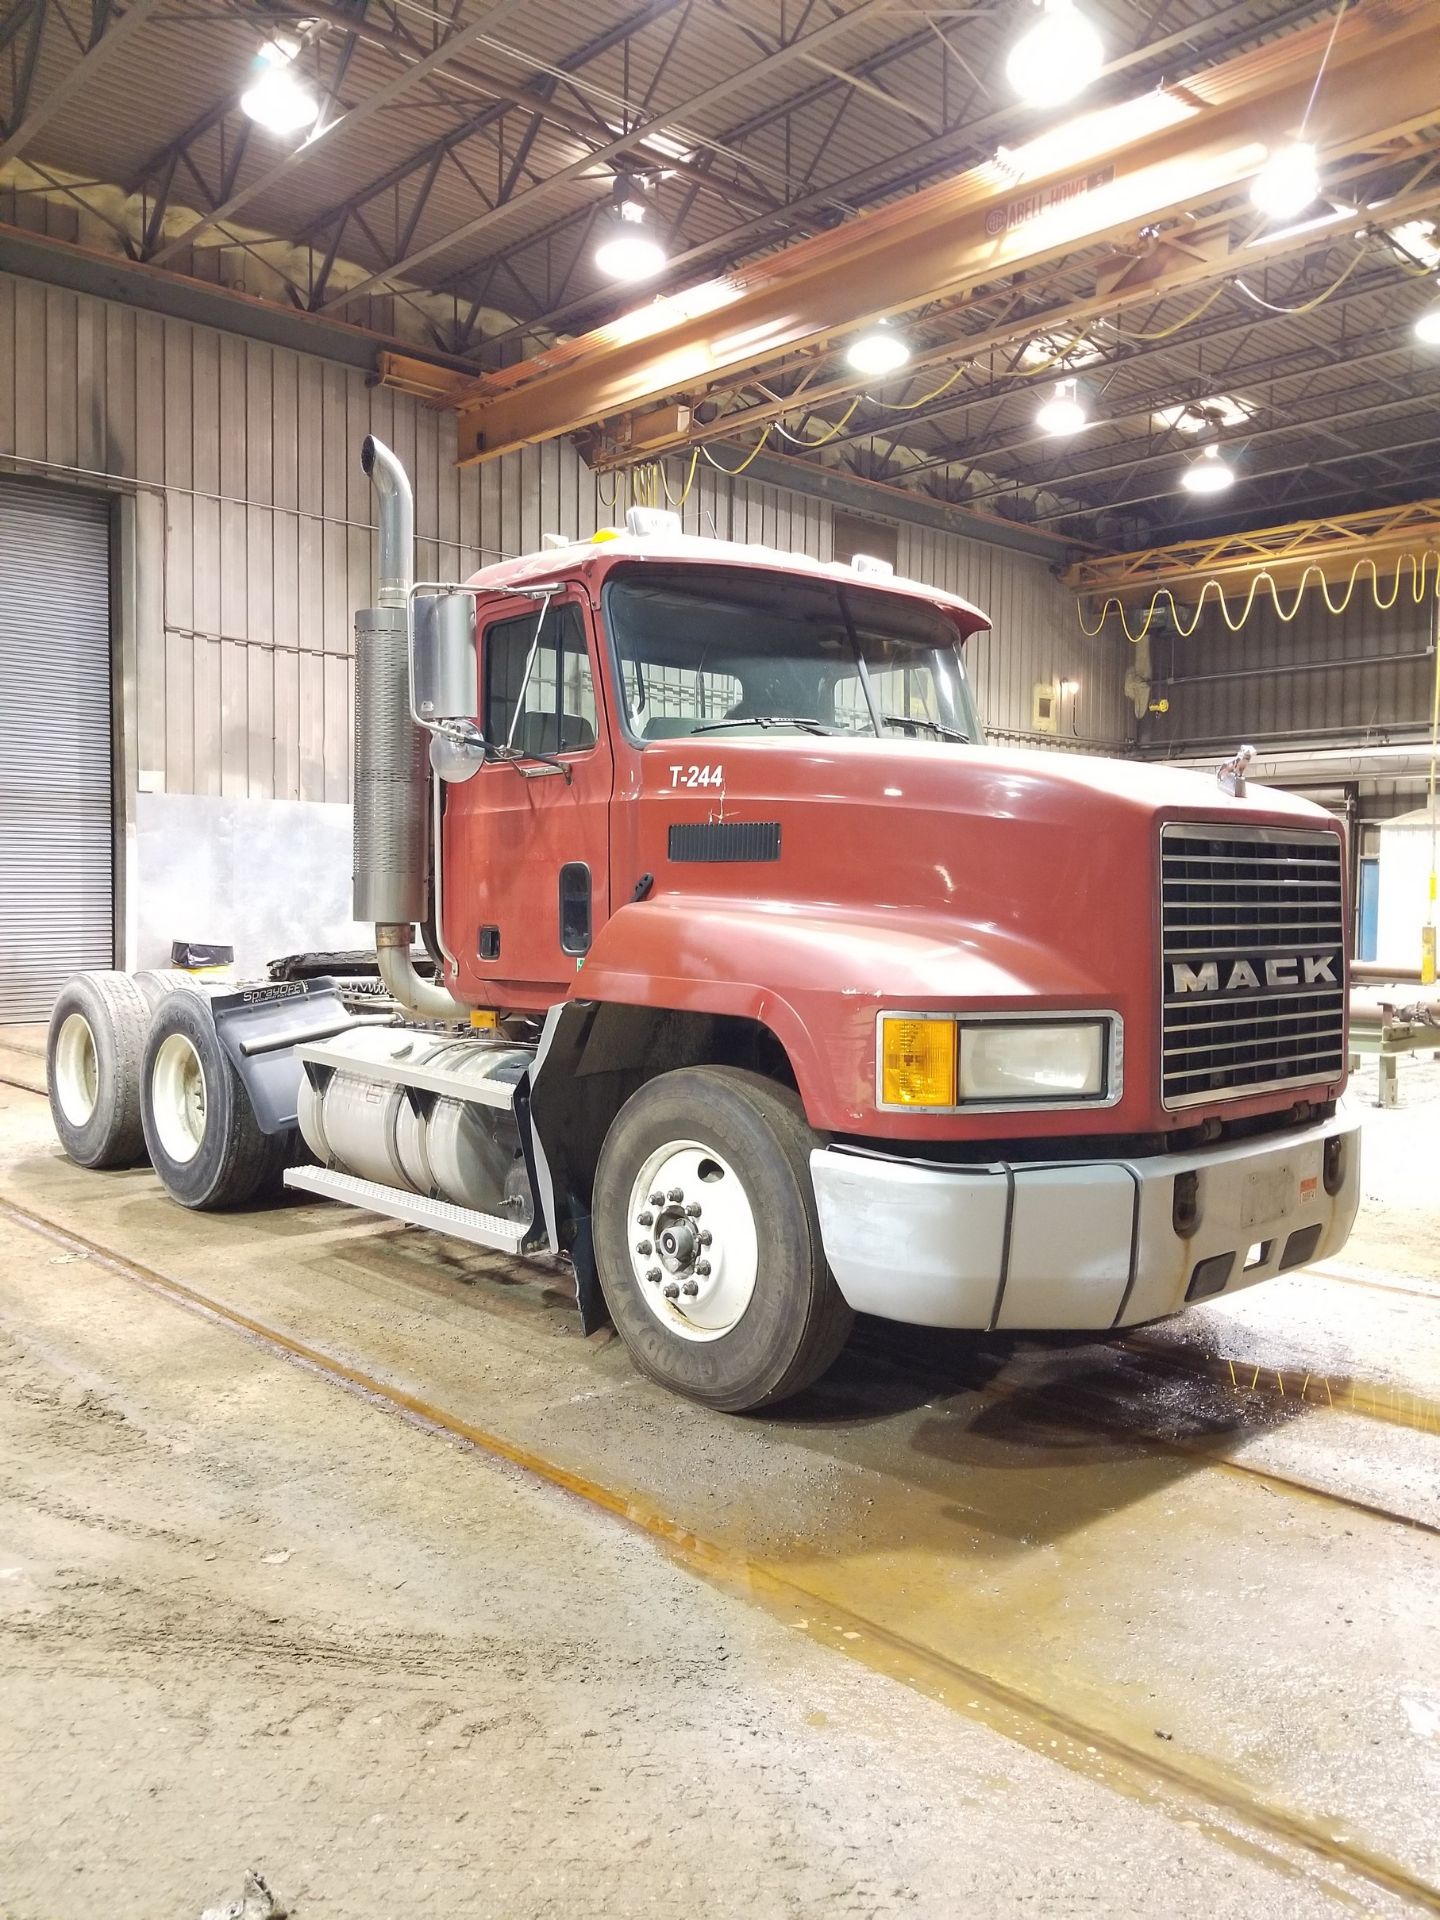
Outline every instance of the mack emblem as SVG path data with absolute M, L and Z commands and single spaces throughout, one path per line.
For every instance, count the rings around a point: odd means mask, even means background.
M 1258 956 L 1230 956 L 1191 963 L 1180 959 L 1168 962 L 1173 996 L 1193 994 L 1233 994 L 1313 988 L 1317 991 L 1341 988 L 1339 954 L 1331 953 Z

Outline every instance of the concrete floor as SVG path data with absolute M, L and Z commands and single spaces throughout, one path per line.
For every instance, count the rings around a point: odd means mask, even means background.
M 59 1157 L 41 1099 L 33 1033 L 0 1032 L 0 1487 L 0 1915 L 9 1920 L 200 1914 L 237 1896 L 249 1867 L 303 1915 L 747 1914 L 1192 1914 L 1440 1911 L 1440 1257 L 1432 1172 L 1440 1145 L 1440 1067 L 1402 1065 L 1403 1111 L 1368 1114 L 1365 1213 L 1339 1271 L 1283 1280 L 1121 1343 L 945 1340 L 866 1325 L 828 1383 L 774 1420 L 726 1420 L 669 1398 L 634 1377 L 618 1344 L 579 1340 L 556 1278 L 317 1204 L 221 1218 L 183 1215 L 146 1170 L 88 1176 Z M 325 1356 L 320 1372 L 155 1288 L 183 1286 Z M 523 1454 L 580 1498 L 496 1457 Z

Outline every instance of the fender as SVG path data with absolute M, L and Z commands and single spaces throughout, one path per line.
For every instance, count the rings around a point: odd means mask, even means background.
M 271 1135 L 292 1129 L 298 1125 L 297 1108 L 304 1071 L 294 1049 L 299 1045 L 328 1038 L 358 1023 L 342 1003 L 335 980 L 325 977 L 309 980 L 274 982 L 209 996 L 218 1040 L 242 1082 L 261 1132 Z
M 872 921 L 858 922 L 851 909 L 811 904 L 800 906 L 669 893 L 620 907 L 600 930 L 571 994 L 574 999 L 752 1018 L 772 1031 L 788 1055 L 809 1123 L 819 1131 L 923 1136 L 937 1124 L 922 1115 L 879 1114 L 874 1107 L 875 1015 L 882 1007 L 1010 1011 L 1042 1002 L 1053 1009 L 1094 1007 L 1105 989 L 1062 955 L 990 926 L 976 926 L 947 915 L 879 911 Z

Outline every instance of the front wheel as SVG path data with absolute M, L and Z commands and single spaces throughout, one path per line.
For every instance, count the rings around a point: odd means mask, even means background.
M 843 1346 L 853 1319 L 826 1264 L 815 1210 L 808 1158 L 817 1142 L 794 1093 L 750 1072 L 726 1067 L 699 1067 L 667 1072 L 639 1088 L 609 1128 L 597 1169 L 594 1229 L 599 1276 L 612 1317 L 636 1364 L 662 1384 L 721 1411 L 745 1411 L 776 1404 L 820 1378 Z

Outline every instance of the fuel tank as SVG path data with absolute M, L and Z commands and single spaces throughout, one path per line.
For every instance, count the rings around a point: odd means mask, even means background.
M 504 1044 L 403 1029 L 357 1028 L 324 1044 L 326 1056 L 344 1055 L 345 1066 L 307 1069 L 298 1107 L 299 1127 L 308 1147 L 323 1166 L 502 1218 L 530 1218 L 533 1200 L 512 1102 L 513 1090 L 532 1062 L 531 1051 Z M 479 1101 L 433 1090 L 444 1081 L 490 1095 Z M 430 1084 L 411 1083 L 403 1076 L 417 1069 Z

